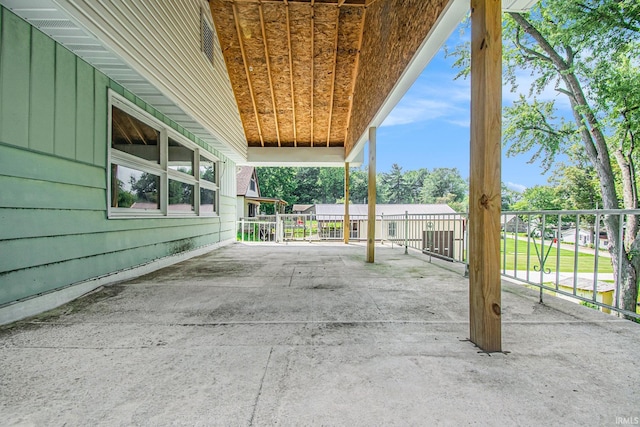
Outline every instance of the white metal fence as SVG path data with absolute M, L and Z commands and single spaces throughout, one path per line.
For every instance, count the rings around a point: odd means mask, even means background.
M 501 256 L 501 275 L 539 288 L 541 302 L 545 291 L 563 298 L 572 299 L 606 312 L 616 312 L 640 319 L 639 314 L 624 309 L 620 298 L 623 284 L 621 257 L 613 266 L 611 253 L 625 253 L 626 226 L 630 219 L 640 215 L 640 210 L 585 210 L 581 211 L 538 211 L 506 212 L 502 213 Z M 468 240 L 467 236 L 468 218 L 466 214 L 406 214 L 400 215 L 381 215 L 376 217 L 376 240 L 404 246 L 406 251 L 413 249 L 431 256 L 468 265 Z M 350 233 L 350 240 L 367 240 L 367 216 L 350 216 L 349 224 L 345 223 L 343 215 L 276 215 L 267 217 L 247 218 L 238 221 L 238 240 L 283 242 L 290 241 L 336 241 L 344 239 L 345 229 Z M 606 225 L 609 220 L 622 224 L 615 239 L 610 241 Z

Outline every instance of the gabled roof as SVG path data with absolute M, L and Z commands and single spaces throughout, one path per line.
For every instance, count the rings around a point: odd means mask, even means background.
M 307 210 L 313 206 L 315 206 L 312 204 L 294 204 L 292 208 L 292 211 L 295 212 L 302 212 Z
M 259 184 L 258 186 L 257 176 L 255 172 L 255 167 L 251 166 L 239 166 L 237 170 L 236 180 L 237 188 L 237 196 L 245 196 L 249 190 L 250 186 L 251 178 L 254 177 L 256 182 L 256 191 L 260 196 Z
M 406 211 L 410 214 L 456 214 L 456 211 L 446 204 L 376 204 L 376 215 L 404 215 Z M 328 215 L 337 216 L 344 215 L 344 204 L 316 204 L 316 216 Z M 366 216 L 368 213 L 368 205 L 364 204 L 349 204 L 349 214 L 355 216 Z

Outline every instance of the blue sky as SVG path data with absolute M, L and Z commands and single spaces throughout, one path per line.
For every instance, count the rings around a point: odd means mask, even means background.
M 393 163 L 398 163 L 405 171 L 421 168 L 456 167 L 466 179 L 469 175 L 469 127 L 470 81 L 465 79 L 454 80 L 457 71 L 452 68 L 454 58 L 445 58 L 442 48 L 380 127 L 377 134 L 377 172 L 388 172 Z M 502 181 L 510 187 L 521 191 L 528 187 L 547 184 L 548 175 L 543 175 L 539 162 L 529 164 L 530 156 L 525 154 L 514 157 L 505 157 L 503 148 L 502 171 Z M 519 94 L 510 92 L 510 87 L 503 87 L 503 103 L 508 106 Z M 517 79 L 523 91 L 527 91 L 532 77 L 524 73 Z M 448 46 L 454 46 L 460 38 L 460 33 L 456 30 L 447 42 Z M 556 97 L 555 93 L 551 90 L 542 94 L 541 98 Z

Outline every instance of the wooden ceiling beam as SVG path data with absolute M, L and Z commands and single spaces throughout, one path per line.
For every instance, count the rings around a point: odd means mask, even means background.
M 270 60 L 267 39 L 265 25 L 264 21 L 263 6 L 261 2 L 259 6 L 260 24 L 262 33 L 264 49 L 265 53 L 265 59 L 267 70 L 268 77 L 273 110 L 275 125 L 276 137 L 279 148 L 281 146 L 280 133 L 280 128 L 277 111 L 275 97 L 272 74 L 270 64 Z
M 310 107 L 310 143 L 313 148 L 314 145 L 314 80 L 314 64 L 315 60 L 314 55 L 314 34 L 315 28 L 314 21 L 315 17 L 314 4 L 314 0 L 311 0 L 311 35 L 310 39 L 311 53 L 310 71 L 311 69 L 310 90 L 310 98 L 311 102 Z
M 120 120 L 112 120 L 113 123 L 118 129 L 124 138 L 129 144 L 133 144 L 133 142 L 129 136 L 127 131 L 126 130 L 120 122 Z
M 339 30 L 340 10 L 338 5 L 338 7 L 335 28 L 334 49 L 333 66 L 332 75 L 331 90 L 329 110 L 328 120 L 327 141 L 327 148 L 330 143 L 332 120 L 333 112 L 334 96 L 336 76 L 337 62 L 337 58 L 339 35 Z
M 297 147 L 297 134 L 296 119 L 295 96 L 294 86 L 293 69 L 292 44 L 291 43 L 291 29 L 290 22 L 289 7 L 288 0 L 284 0 L 286 7 L 287 40 L 288 44 L 289 68 L 291 93 L 292 109 L 293 136 L 294 138 L 294 146 Z
M 248 85 L 255 116 L 257 128 L 261 144 L 261 146 L 265 146 L 258 114 L 258 112 L 255 95 L 253 90 L 248 62 L 247 57 L 242 40 L 242 35 L 239 23 L 237 5 L 235 2 L 232 5 L 233 12 L 238 41 L 242 56 Z
M 345 131 L 344 143 L 346 147 L 353 106 L 353 100 L 355 89 L 355 85 L 358 72 L 360 56 L 362 45 L 365 22 L 366 12 L 366 8 L 362 11 L 361 26 L 358 43 L 358 49 L 355 60 L 353 71 L 351 88 L 349 98 L 349 103 L 346 122 Z
M 131 117 L 132 116 L 126 115 L 128 121 L 137 134 L 140 138 L 144 144 L 144 145 L 148 145 L 147 141 L 143 134 L 140 130 L 137 125 Z

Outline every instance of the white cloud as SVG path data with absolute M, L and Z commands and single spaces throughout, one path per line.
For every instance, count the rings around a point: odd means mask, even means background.
M 384 121 L 382 126 L 390 126 L 401 125 L 431 120 L 442 118 L 455 109 L 455 105 L 443 101 L 439 101 L 431 99 L 414 99 L 399 103 Z
M 507 188 L 519 192 L 523 192 L 528 188 L 524 185 L 511 182 L 506 182 L 505 184 Z
M 470 126 L 470 117 L 465 118 L 467 119 L 450 119 L 444 120 L 448 123 L 461 127 L 469 128 Z
M 385 119 L 381 126 L 396 126 L 441 119 L 452 124 L 468 128 L 470 93 L 469 84 L 465 81 L 451 81 L 451 75 L 443 74 L 435 77 L 431 76 L 430 81 L 419 80 Z

